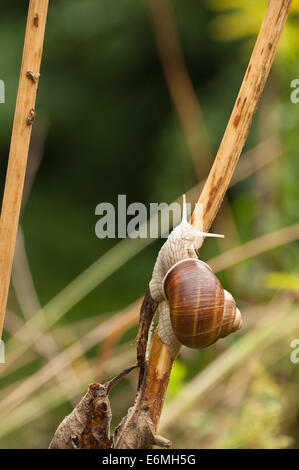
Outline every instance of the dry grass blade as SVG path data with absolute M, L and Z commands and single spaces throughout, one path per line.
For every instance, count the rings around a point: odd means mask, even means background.
M 296 225 L 289 226 L 254 239 L 249 242 L 229 250 L 209 260 L 209 263 L 212 269 L 216 272 L 226 269 L 245 260 L 259 255 L 259 254 L 299 239 L 299 224 L 294 224 Z
M 26 319 L 28 320 L 34 312 L 42 309 L 36 293 L 27 257 L 23 233 L 21 228 L 19 226 L 13 267 L 12 279 L 16 296 Z M 33 330 L 30 337 L 34 339 L 34 344 L 37 351 L 49 361 L 53 357 L 59 353 L 59 347 L 54 336 L 49 331 L 41 338 L 35 330 Z M 66 356 L 61 357 L 65 362 L 66 367 L 63 373 L 57 376 L 57 379 L 61 386 L 65 391 L 67 395 L 70 395 L 70 391 L 75 387 L 78 382 L 78 379 L 71 366 L 68 362 Z
M 27 339 L 31 337 L 32 330 L 36 330 L 37 335 L 35 339 L 50 328 L 67 312 L 91 291 L 130 259 L 142 250 L 145 246 L 151 242 L 151 239 L 147 239 L 133 240 L 128 238 L 118 244 L 106 253 L 77 277 L 46 305 L 24 324 L 21 330 L 17 331 L 15 337 L 6 342 L 6 348 L 8 362 L 1 367 L 2 373 L 9 369 L 10 364 L 19 359 L 22 355 L 33 343 L 32 339 Z
M 127 329 L 134 325 L 137 321 L 140 303 L 136 302 L 131 307 L 107 320 L 86 335 L 79 341 L 69 347 L 49 361 L 45 366 L 29 378 L 25 379 L 21 385 L 14 390 L 7 396 L 3 398 L 0 404 L 0 413 L 5 414 L 10 410 L 26 399 L 27 396 L 43 385 L 54 376 L 60 374 L 66 367 L 65 357 L 68 364 L 95 345 L 109 336 L 118 328 Z

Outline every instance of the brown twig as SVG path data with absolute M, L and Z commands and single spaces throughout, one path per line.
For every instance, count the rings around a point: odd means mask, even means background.
M 279 40 L 285 24 L 292 1 L 288 0 L 270 0 L 266 14 L 257 39 L 244 79 L 214 163 L 198 202 L 203 204 L 204 221 L 203 226 L 204 231 L 208 231 L 219 209 L 224 196 L 229 185 L 235 168 L 244 145 L 276 52 Z M 156 331 L 149 359 L 148 372 L 143 379 L 143 383 L 134 407 L 128 413 L 125 419 L 127 426 L 131 423 L 136 424 L 134 417 L 142 406 L 142 401 L 146 403 L 148 410 L 147 414 L 151 421 L 157 429 L 165 397 L 173 361 L 167 348 Z M 202 230 L 196 211 L 192 215 L 191 222 L 193 226 Z M 117 447 L 123 447 L 122 438 L 118 435 Z M 136 438 L 136 447 L 141 440 Z M 135 433 L 137 436 L 139 431 L 135 429 Z M 120 429 L 124 428 L 122 422 Z
M 48 0 L 30 0 L 28 14 L 19 86 L 11 142 L 9 158 L 0 223 L 0 236 L 1 240 L 0 251 L 0 340 L 2 335 L 14 252 L 24 182 L 32 125 L 35 115 L 35 107 L 37 88 L 37 81 L 39 76 L 48 7 Z M 27 71 L 32 71 L 37 80 L 28 79 Z
M 138 385 L 138 389 L 140 389 L 144 377 L 145 371 L 144 366 L 146 359 L 146 350 L 150 327 L 155 313 L 158 305 L 151 297 L 150 292 L 148 288 L 144 298 L 142 304 L 140 311 L 140 315 L 138 332 L 136 340 L 137 342 L 137 360 L 140 365 L 140 372 Z

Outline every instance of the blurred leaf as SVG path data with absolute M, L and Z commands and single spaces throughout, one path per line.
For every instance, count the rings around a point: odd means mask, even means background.
M 168 387 L 166 399 L 166 403 L 170 402 L 182 389 L 184 387 L 185 383 L 184 379 L 186 378 L 188 370 L 187 369 L 187 365 L 183 362 L 178 359 L 174 362 L 173 368 L 171 374 L 171 380 Z
M 211 22 L 210 27 L 212 35 L 215 39 L 223 41 L 229 41 L 239 39 L 247 38 L 258 33 L 263 20 L 268 2 L 267 0 L 251 0 L 249 3 L 242 0 L 207 0 L 207 6 L 219 14 Z M 297 39 L 299 32 L 299 20 L 298 16 L 299 8 L 299 0 L 295 0 L 292 5 L 290 13 L 278 51 L 278 55 L 282 55 L 285 58 L 293 58 L 298 56 L 299 46 Z
M 266 276 L 264 281 L 265 287 L 272 289 L 280 289 L 292 291 L 298 291 L 299 289 L 299 274 L 293 273 L 289 273 L 273 272 Z

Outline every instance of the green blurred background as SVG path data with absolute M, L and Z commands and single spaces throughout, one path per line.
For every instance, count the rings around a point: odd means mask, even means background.
M 89 381 L 106 381 L 122 368 L 134 362 L 134 348 L 129 346 L 137 331 L 133 323 L 103 342 L 101 337 L 80 352 L 81 339 L 144 294 L 162 240 L 149 241 L 98 239 L 95 234 L 95 206 L 104 201 L 116 204 L 118 194 L 127 194 L 127 203 L 171 202 L 206 177 L 220 142 L 250 56 L 267 4 L 264 0 L 245 2 L 238 0 L 160 0 L 65 0 L 50 2 L 37 105 L 37 118 L 33 131 L 17 252 L 4 335 L 7 346 L 7 365 L 0 376 L 0 447 L 47 447 L 57 426 L 85 391 Z M 299 290 L 299 234 L 258 255 L 220 270 L 219 277 L 225 288 L 232 292 L 243 312 L 244 330 L 204 351 L 183 351 L 175 366 L 169 388 L 165 411 L 184 395 L 186 387 L 212 365 L 220 376 L 209 387 L 209 393 L 195 397 L 184 418 L 165 425 L 165 434 L 172 439 L 175 447 L 299 447 L 299 366 L 290 361 L 290 342 L 299 336 L 298 294 Z M 299 177 L 299 106 L 290 102 L 290 82 L 299 76 L 299 2 L 295 0 L 257 115 L 244 150 L 251 150 L 252 172 L 231 188 L 212 230 L 226 235 L 224 241 L 206 240 L 200 256 L 205 260 L 264 235 L 298 223 Z M 6 84 L 6 103 L 0 105 L 0 140 L 1 186 L 3 190 L 22 51 L 28 2 L 3 0 L 0 22 L 0 77 Z M 190 82 L 180 82 L 176 89 L 182 92 L 182 115 L 191 119 L 188 106 L 184 107 L 184 83 L 191 84 L 194 90 L 197 127 L 189 139 L 170 92 L 169 81 L 177 72 L 189 77 Z M 111 399 L 115 426 L 135 398 L 136 373 L 113 390 Z M 67 364 L 55 375 L 55 365 L 47 380 L 37 379 L 51 359 L 74 345 L 80 349 L 75 357 L 63 356 Z M 93 280 L 83 277 L 65 297 L 55 297 L 76 277 L 107 252 L 106 257 L 96 265 Z M 17 332 L 39 308 L 54 299 L 45 313 L 47 321 L 33 322 L 21 337 Z M 220 374 L 219 357 L 230 350 L 235 364 Z M 258 341 L 255 328 L 265 316 L 264 337 Z M 239 340 L 247 340 L 250 347 L 243 356 L 237 348 Z M 285 333 L 270 328 L 272 311 L 275 324 L 286 327 Z M 35 344 L 31 339 L 37 331 L 45 332 Z M 273 153 L 274 157 L 268 164 L 261 163 Z M 78 285 L 84 292 L 76 296 Z

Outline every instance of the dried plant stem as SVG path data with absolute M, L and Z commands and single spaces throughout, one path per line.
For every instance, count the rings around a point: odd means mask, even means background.
M 276 52 L 277 46 L 286 21 L 291 4 L 291 0 L 270 0 L 266 14 L 257 39 L 244 79 L 214 163 L 198 202 L 203 204 L 204 212 L 204 222 L 203 227 L 204 231 L 208 231 L 218 211 L 232 177 L 235 168 L 244 145 Z M 147 375 L 144 381 L 144 395 L 149 405 L 149 413 L 154 424 L 157 429 L 162 410 L 172 366 L 172 360 L 166 346 L 156 332 L 150 355 Z M 192 216 L 191 223 L 200 230 L 200 221 L 195 210 Z
M 16 238 L 22 196 L 32 125 L 35 115 L 35 104 L 43 45 L 48 7 L 48 0 L 30 0 L 28 13 L 23 55 L 15 114 L 13 126 L 9 158 L 0 223 L 0 276 L 1 280 L 0 287 L 0 340 L 2 335 L 4 321 Z
M 173 363 L 173 360 L 166 345 L 161 340 L 156 330 L 155 334 L 149 360 L 149 364 L 145 394 L 148 401 L 150 414 L 152 420 L 157 430 L 159 423 L 160 417 L 164 403 Z

